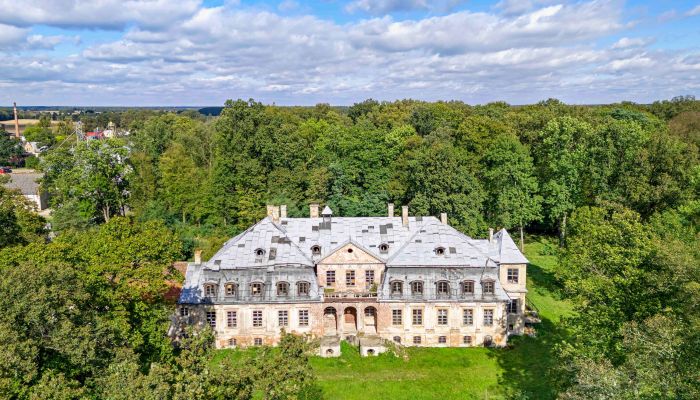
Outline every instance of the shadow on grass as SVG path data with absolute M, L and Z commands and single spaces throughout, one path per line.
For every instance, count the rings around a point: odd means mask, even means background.
M 509 338 L 509 347 L 501 349 L 493 349 L 489 356 L 495 358 L 503 372 L 499 379 L 499 385 L 504 391 L 508 399 L 555 399 L 557 395 L 557 377 L 554 367 L 557 362 L 555 345 L 566 335 L 566 331 L 548 319 L 544 318 L 537 328 L 538 337 L 516 336 Z
M 557 299 L 561 300 L 562 298 L 561 282 L 559 282 L 554 272 L 544 268 L 536 263 L 529 263 L 527 269 L 528 276 L 532 281 L 535 288 L 539 290 L 545 290 L 551 296 Z

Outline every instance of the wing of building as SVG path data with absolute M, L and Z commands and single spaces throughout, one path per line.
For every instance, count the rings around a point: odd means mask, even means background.
M 276 344 L 282 330 L 321 337 L 321 355 L 334 356 L 339 352 L 338 339 L 358 340 L 367 354 L 382 350 L 382 339 L 410 346 L 445 346 L 504 345 L 509 335 L 522 333 L 524 322 L 527 260 L 504 229 L 484 239 L 474 239 L 449 226 L 446 218 L 408 216 L 408 207 L 402 207 L 402 216 L 396 216 L 390 203 L 387 217 L 338 217 L 327 206 L 320 214 L 318 205 L 310 205 L 310 218 L 287 218 L 286 207 L 268 206 L 268 216 L 229 241 L 206 263 L 198 257 L 188 265 L 174 330 L 177 334 L 189 324 L 208 324 L 216 330 L 218 347 Z

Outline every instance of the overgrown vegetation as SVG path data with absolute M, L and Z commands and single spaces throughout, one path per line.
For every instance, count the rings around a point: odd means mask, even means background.
M 39 161 L 46 175 L 43 185 L 53 193 L 51 225 L 59 235 L 49 243 L 43 219 L 33 214 L 19 194 L 2 189 L 0 196 L 0 352 L 0 394 L 11 399 L 50 398 L 182 398 L 317 398 L 319 386 L 328 399 L 374 395 L 387 398 L 442 398 L 687 399 L 700 397 L 698 339 L 700 182 L 698 158 L 700 103 L 689 97 L 645 105 L 568 106 L 555 100 L 514 108 L 502 102 L 473 107 L 459 102 L 365 101 L 343 110 L 322 104 L 312 108 L 264 106 L 254 101 L 228 101 L 218 118 L 187 113 L 124 112 L 116 122 L 128 124 L 132 135 L 120 139 L 56 146 Z M 319 384 L 314 383 L 302 339 L 290 336 L 281 351 L 266 349 L 249 356 L 244 353 L 222 359 L 212 351 L 206 333 L 198 333 L 175 349 L 165 335 L 172 306 L 162 299 L 172 260 L 188 257 L 197 245 L 212 254 L 225 239 L 263 217 L 266 203 L 287 204 L 289 216 L 304 216 L 311 201 L 328 203 L 338 215 L 383 215 L 387 201 L 410 206 L 413 215 L 449 214 L 450 223 L 471 236 L 484 236 L 488 225 L 542 234 L 528 245 L 530 299 L 544 318 L 536 338 L 515 338 L 508 349 L 409 349 L 409 361 L 393 358 L 361 359 L 350 350 L 338 360 L 311 359 Z M 0 157 L 16 157 L 13 141 L 0 139 Z M 50 145 L 57 133 L 40 124 L 34 133 Z

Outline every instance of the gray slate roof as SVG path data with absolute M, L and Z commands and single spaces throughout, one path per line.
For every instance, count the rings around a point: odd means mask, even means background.
M 44 176 L 40 173 L 28 173 L 23 172 L 21 173 L 10 173 L 11 181 L 3 186 L 7 188 L 12 189 L 16 189 L 20 190 L 23 195 L 37 195 L 39 192 L 39 183 L 36 181 Z

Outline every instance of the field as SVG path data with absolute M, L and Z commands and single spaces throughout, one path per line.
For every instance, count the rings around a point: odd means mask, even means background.
M 526 245 L 526 253 L 531 263 L 528 272 L 529 299 L 539 310 L 543 321 L 538 328 L 538 338 L 522 337 L 512 339 L 513 348 L 503 349 L 469 348 L 465 349 L 407 348 L 407 360 L 391 356 L 360 358 L 356 349 L 346 345 L 342 348 L 343 356 L 333 359 L 313 358 L 311 362 L 327 399 L 365 400 L 369 398 L 382 399 L 500 399 L 512 394 L 523 394 L 535 399 L 547 399 L 553 397 L 547 371 L 552 362 L 554 338 L 562 333 L 557 327 L 560 318 L 570 313 L 570 306 L 559 297 L 552 273 L 556 263 L 556 257 L 549 254 L 551 246 L 545 239 L 535 238 Z

